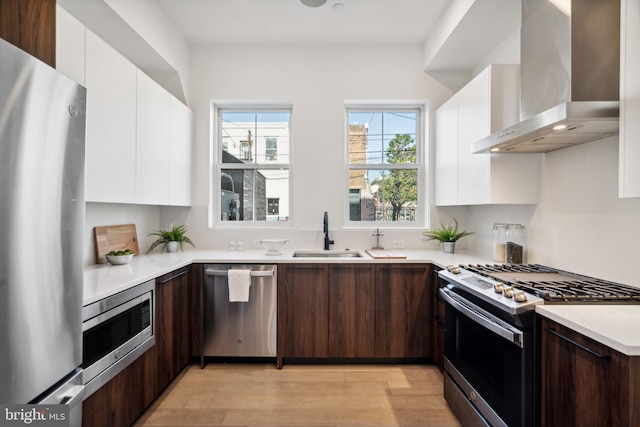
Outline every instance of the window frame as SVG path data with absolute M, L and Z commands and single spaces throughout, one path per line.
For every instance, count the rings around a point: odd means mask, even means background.
M 238 228 L 243 229 L 255 229 L 288 228 L 293 227 L 293 161 L 293 138 L 292 134 L 293 120 L 293 106 L 291 102 L 285 101 L 247 101 L 225 100 L 212 100 L 210 112 L 211 133 L 210 137 L 211 157 L 209 172 L 210 198 L 208 213 L 210 227 L 228 229 Z M 288 181 L 289 215 L 287 221 L 259 221 L 255 220 L 245 221 L 226 221 L 221 218 L 221 178 L 222 171 L 227 169 L 260 171 L 258 170 L 286 170 L 288 174 Z M 222 115 L 225 112 L 270 113 L 284 112 L 289 114 L 288 163 L 277 162 L 273 163 L 222 163 L 224 146 L 222 135 Z
M 359 229 L 368 228 L 419 229 L 423 229 L 428 222 L 429 208 L 428 204 L 427 173 L 427 128 L 428 110 L 426 101 L 345 101 L 345 109 L 344 152 L 346 193 L 344 197 L 344 220 L 345 228 Z M 395 112 L 406 112 L 409 111 L 416 112 L 416 163 L 409 164 L 369 163 L 349 163 L 349 114 L 356 112 L 376 113 Z M 350 198 L 351 194 L 349 186 L 350 170 L 417 170 L 417 200 L 415 221 L 352 221 L 350 214 Z

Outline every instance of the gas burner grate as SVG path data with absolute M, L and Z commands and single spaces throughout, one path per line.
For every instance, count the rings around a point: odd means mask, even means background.
M 640 303 L 640 290 L 625 287 L 621 285 L 611 283 L 591 282 L 580 281 L 567 283 L 559 282 L 545 282 L 535 283 L 515 281 L 509 284 L 538 296 L 549 301 L 565 301 L 618 302 L 630 302 L 635 301 Z
M 555 273 L 559 271 L 548 267 L 536 264 L 472 264 L 468 265 L 460 266 L 464 269 L 490 278 L 492 272 L 493 273 L 520 272 L 525 273 Z
M 640 289 L 608 281 L 566 272 L 536 264 L 489 264 L 483 265 L 478 264 L 461 266 L 461 268 L 476 274 L 496 280 L 538 296 L 548 302 L 619 303 L 640 304 Z

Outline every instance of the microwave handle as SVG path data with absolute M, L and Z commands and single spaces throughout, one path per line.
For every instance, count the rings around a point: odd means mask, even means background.
M 471 320 L 494 333 L 508 340 L 521 348 L 524 348 L 523 333 L 507 324 L 474 304 L 463 298 L 456 295 L 451 291 L 445 288 L 441 288 L 440 293 L 441 297 L 454 308 L 458 311 L 463 314 Z

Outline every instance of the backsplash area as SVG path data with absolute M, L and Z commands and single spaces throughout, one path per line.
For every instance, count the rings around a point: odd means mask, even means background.
M 469 229 L 482 230 L 475 243 L 477 251 L 491 257 L 491 231 L 493 222 L 517 222 L 525 224 L 527 232 L 527 245 L 528 261 L 640 287 L 640 283 L 635 266 L 638 262 L 638 246 L 640 242 L 640 199 L 618 199 L 618 141 L 617 136 L 569 148 L 548 153 L 543 156 L 539 203 L 533 206 L 478 206 L 469 208 L 466 225 Z

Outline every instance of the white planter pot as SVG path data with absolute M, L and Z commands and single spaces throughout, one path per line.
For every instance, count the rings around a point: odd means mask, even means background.
M 444 253 L 454 253 L 455 249 L 455 242 L 443 242 L 443 249 Z
M 166 249 L 167 247 L 167 251 L 173 253 L 173 252 L 177 252 L 179 244 L 177 241 L 170 241 L 172 242 L 167 242 Z

